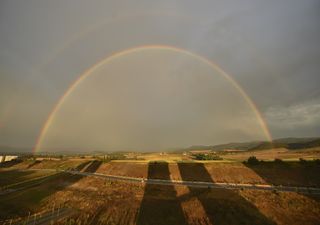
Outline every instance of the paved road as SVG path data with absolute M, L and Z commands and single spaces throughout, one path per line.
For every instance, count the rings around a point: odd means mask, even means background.
M 191 181 L 173 180 L 149 179 L 143 178 L 139 178 L 123 176 L 111 175 L 99 173 L 95 173 L 83 172 L 72 170 L 67 170 L 45 169 L 28 169 L 31 170 L 50 170 L 58 172 L 62 172 L 84 176 L 91 176 L 98 177 L 110 180 L 114 180 L 130 182 L 144 183 L 148 184 L 167 185 L 183 185 L 191 187 L 202 188 L 228 189 L 241 189 L 268 190 L 273 191 L 273 190 L 285 192 L 296 192 L 306 194 L 316 195 L 320 195 L 320 188 L 310 187 L 285 186 L 277 186 L 265 184 L 248 184 L 230 183 L 208 182 Z M 7 192 L 1 193 L 0 194 L 6 194 L 17 191 L 17 189 L 14 189 Z M 33 187 L 45 181 L 40 178 L 40 182 L 32 184 Z M 19 188 L 18 190 L 23 190 L 21 189 L 29 188 L 28 184 L 26 187 Z
M 67 170 L 63 172 L 85 176 L 93 176 L 111 180 L 116 180 L 133 182 L 137 182 L 149 184 L 168 185 L 183 185 L 191 187 L 204 188 L 228 189 L 243 189 L 266 190 L 273 190 L 285 192 L 296 192 L 315 195 L 320 195 L 320 188 L 308 187 L 283 186 L 278 186 L 263 184 L 248 184 L 226 183 L 200 182 L 196 181 L 167 180 L 153 179 L 138 178 L 122 176 L 110 175 L 98 173 L 93 173 L 74 171 Z

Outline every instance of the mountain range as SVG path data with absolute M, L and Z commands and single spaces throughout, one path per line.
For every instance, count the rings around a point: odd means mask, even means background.
M 228 149 L 229 150 L 241 150 L 245 151 L 256 150 L 262 150 L 274 148 L 286 148 L 290 150 L 295 150 L 315 147 L 319 147 L 320 145 L 320 137 L 304 138 L 293 138 L 289 137 L 291 138 L 286 138 L 276 139 L 271 142 L 265 141 L 240 142 L 235 142 L 224 144 L 215 145 L 209 146 L 202 145 L 192 146 L 184 150 L 207 150 L 220 151 Z
M 234 142 L 225 144 L 213 145 L 199 145 L 191 146 L 187 148 L 177 149 L 172 149 L 168 151 L 178 152 L 196 150 L 212 150 L 214 151 L 233 150 L 251 151 L 256 150 L 262 150 L 274 148 L 286 148 L 290 150 L 296 150 L 316 147 L 320 147 L 320 137 L 302 138 L 295 138 L 289 137 L 291 138 L 286 138 L 276 139 L 271 142 L 265 141 L 238 142 Z M 32 153 L 32 147 L 20 147 L 0 146 L 0 153 L 5 154 L 10 154 L 21 153 L 25 154 Z M 62 149 L 54 152 L 63 154 L 66 153 L 90 153 L 94 152 L 90 150 L 80 149 L 78 151 L 75 149 L 69 150 L 71 149 Z M 103 150 L 98 152 L 104 152 Z

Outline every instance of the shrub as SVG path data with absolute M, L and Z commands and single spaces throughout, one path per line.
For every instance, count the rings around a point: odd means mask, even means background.
M 255 165 L 259 164 L 259 160 L 254 156 L 250 156 L 247 161 L 247 163 L 251 165 Z
M 198 153 L 200 154 L 196 154 L 194 155 L 196 160 L 222 160 L 222 158 L 220 156 L 212 154 L 208 154 Z
M 278 158 L 275 158 L 274 161 L 275 163 L 279 163 L 279 164 L 283 163 L 283 160 Z
M 299 162 L 302 164 L 306 164 L 307 162 L 308 161 L 302 158 L 299 158 Z

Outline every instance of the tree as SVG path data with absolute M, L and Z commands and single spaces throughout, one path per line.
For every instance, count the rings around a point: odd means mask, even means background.
M 247 161 L 247 163 L 251 165 L 255 165 L 259 164 L 259 160 L 254 156 L 250 156 Z

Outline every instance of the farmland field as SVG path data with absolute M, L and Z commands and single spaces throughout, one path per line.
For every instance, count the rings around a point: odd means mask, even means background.
M 28 160 L 0 169 L 1 186 L 18 183 L 22 184 L 12 187 L 12 192 L 0 195 L 0 217 L 2 222 L 28 221 L 32 219 L 37 223 L 39 217 L 58 224 L 110 224 L 298 224 L 320 224 L 320 202 L 318 196 L 293 192 L 287 192 L 249 189 L 213 189 L 179 185 L 163 185 L 147 183 L 120 181 L 63 172 L 66 168 L 82 172 L 150 179 L 247 184 L 265 184 L 320 187 L 320 181 L 319 177 L 320 165 L 315 161 L 273 161 L 271 159 L 252 166 L 239 160 L 212 161 L 202 162 L 190 159 L 177 160 L 177 155 L 166 155 L 167 161 L 162 157 L 154 161 L 147 157 L 143 160 L 113 160 L 104 162 L 93 158 L 73 158 L 57 160 Z M 35 180 L 32 186 L 28 180 Z M 156 159 L 154 152 L 151 159 Z M 37 178 L 41 178 L 39 183 Z

